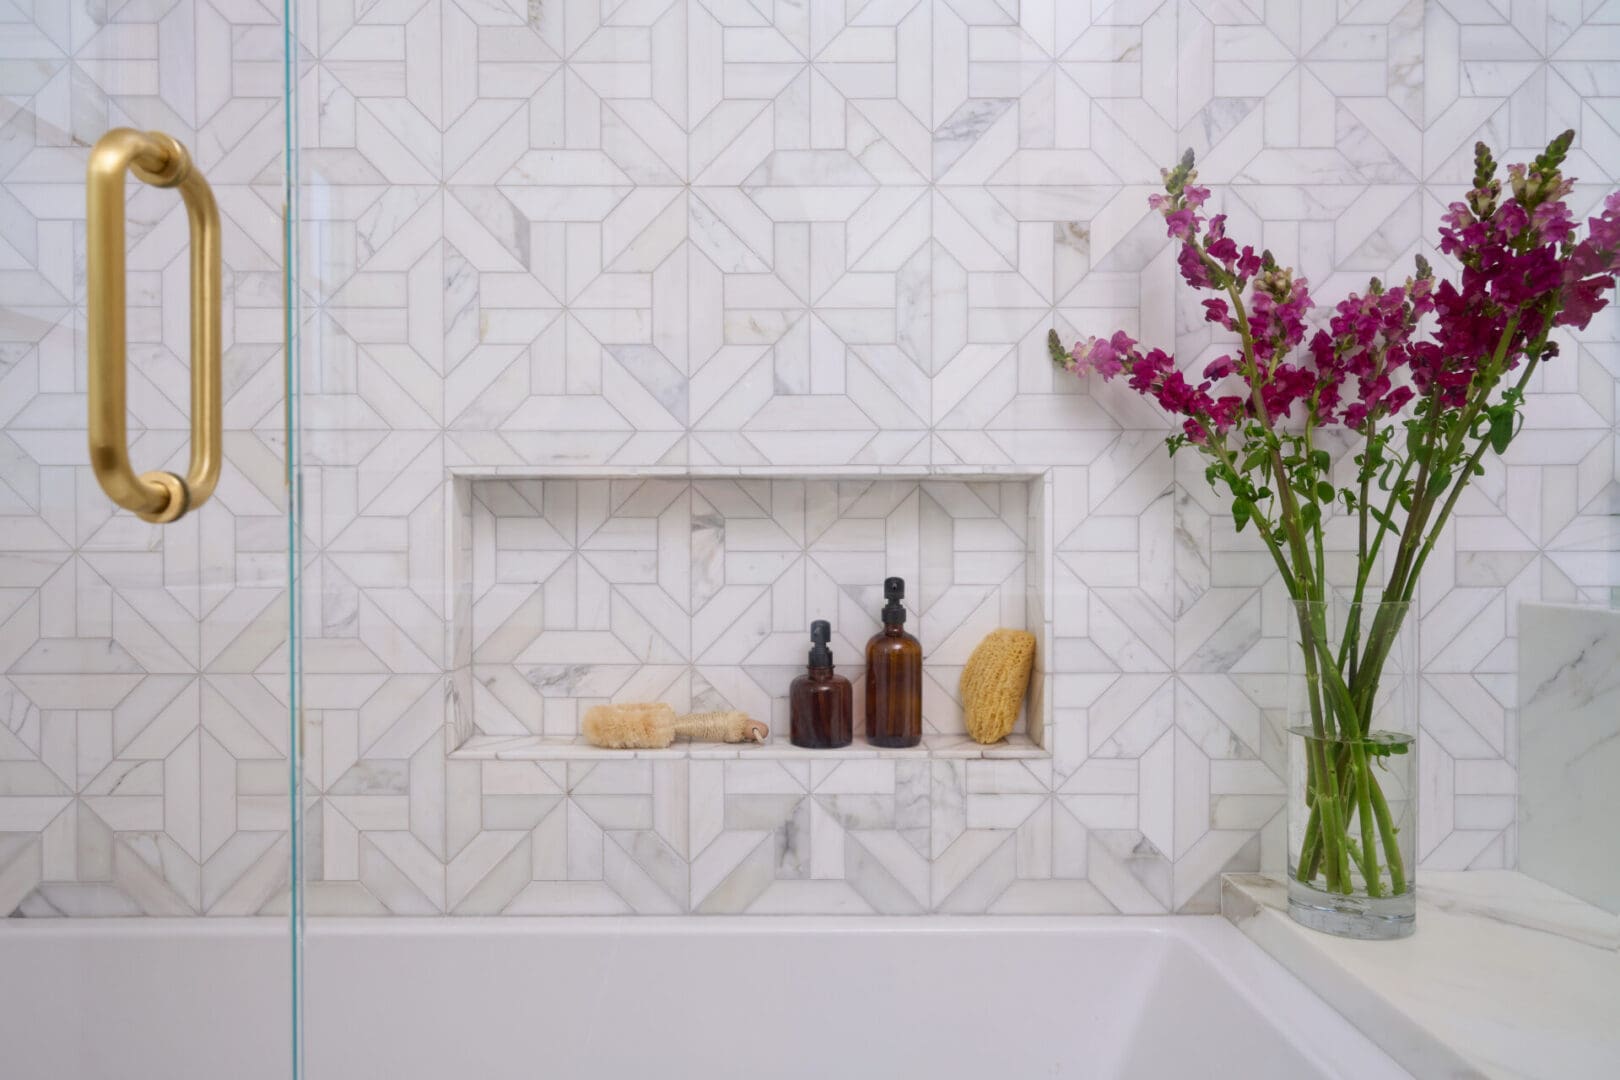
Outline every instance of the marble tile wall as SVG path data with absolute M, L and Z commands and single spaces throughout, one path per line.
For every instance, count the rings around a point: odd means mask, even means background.
M 283 420 L 281 31 L 278 5 L 183 3 L 119 5 L 72 1 L 0 5 L 0 910 L 29 915 L 253 913 L 285 891 L 287 878 L 287 539 Z M 85 439 L 84 171 L 88 147 L 115 125 L 163 130 L 181 139 L 212 184 L 222 225 L 224 469 L 212 501 L 180 522 L 159 528 L 114 508 L 89 471 Z M 127 210 L 129 430 L 134 467 L 185 472 L 189 426 L 187 221 L 177 194 L 131 183 Z
M 1162 165 L 1191 144 L 1235 225 L 1308 274 L 1324 302 L 1423 253 L 1480 137 L 1511 161 L 1575 125 L 1578 211 L 1620 179 L 1620 26 L 1608 8 L 1576 2 L 1144 3 L 737 3 L 685 0 L 622 4 L 309 1 L 299 6 L 303 601 L 312 910 L 352 912 L 679 910 L 1212 911 L 1219 871 L 1280 864 L 1282 589 L 1200 482 L 1164 458 L 1162 420 L 1121 387 L 1075 383 L 1052 372 L 1041 339 L 1121 327 L 1195 360 L 1220 347 L 1175 287 L 1171 252 L 1145 202 Z M 31 914 L 109 910 L 236 912 L 273 907 L 285 883 L 283 654 L 225 644 L 266 621 L 276 593 L 279 431 L 277 15 L 260 5 L 201 0 L 115 11 L 80 2 L 9 17 L 28 61 L 3 60 L 6 273 L 4 613 L 0 625 L 0 908 Z M 449 756 L 444 713 L 476 723 L 475 648 L 444 629 L 475 602 L 476 544 L 451 530 L 455 472 L 542 474 L 599 469 L 1019 470 L 1050 475 L 1050 757 L 1027 759 L 497 761 Z M 1514 864 L 1518 602 L 1607 600 L 1617 586 L 1616 321 L 1605 317 L 1538 377 L 1526 432 L 1474 488 L 1422 585 L 1424 860 L 1433 869 Z M 189 532 L 139 528 L 108 514 L 79 462 L 82 384 L 69 379 L 83 303 L 67 245 L 78 238 L 80 148 L 113 121 L 172 127 L 214 171 L 231 230 L 230 487 Z M 156 392 L 135 408 L 151 457 L 180 448 L 173 208 L 142 261 Z M 75 675 L 112 641 L 120 666 L 88 711 Z M 136 642 L 155 624 L 198 646 L 171 664 Z

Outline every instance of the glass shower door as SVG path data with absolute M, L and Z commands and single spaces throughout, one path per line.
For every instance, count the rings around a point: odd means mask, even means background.
M 282 17 L 268 5 L 179 1 L 153 5 L 54 0 L 0 10 L 0 916 L 78 919 L 103 916 L 272 916 L 278 929 L 296 902 L 288 770 L 295 739 L 289 587 L 296 504 L 290 497 L 283 267 L 286 141 Z M 98 1038 L 59 1051 L 46 1076 L 126 1076 Z M 241 1075 L 237 1061 L 191 1061 L 177 1052 L 171 1075 Z M 286 1028 L 279 1023 L 241 1059 L 287 1061 Z M 234 977 L 275 981 L 288 1001 L 288 966 L 278 942 L 273 964 Z

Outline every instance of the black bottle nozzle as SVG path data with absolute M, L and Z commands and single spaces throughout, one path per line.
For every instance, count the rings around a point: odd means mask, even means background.
M 829 646 L 830 636 L 830 623 L 824 620 L 814 620 L 811 625 L 811 635 L 812 647 L 809 653 L 809 667 L 832 667 L 832 654 Z
M 903 579 L 898 577 L 888 577 L 884 584 L 884 594 L 887 602 L 882 612 L 883 622 L 887 625 L 903 625 L 906 619 L 906 609 L 902 603 L 905 587 Z

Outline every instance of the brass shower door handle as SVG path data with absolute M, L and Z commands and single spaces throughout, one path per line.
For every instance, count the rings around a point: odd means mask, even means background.
M 205 503 L 219 480 L 222 459 L 221 362 L 221 256 L 219 214 L 210 187 L 180 142 L 165 134 L 118 127 L 105 133 L 92 148 L 87 167 L 88 435 L 91 466 L 103 491 L 118 505 L 153 523 L 171 522 Z M 187 476 L 155 471 L 136 476 L 130 463 L 126 422 L 126 276 L 124 183 L 126 170 L 153 187 L 177 187 L 187 210 L 190 239 L 191 442 Z

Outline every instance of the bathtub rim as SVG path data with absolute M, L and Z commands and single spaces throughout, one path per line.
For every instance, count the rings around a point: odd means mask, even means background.
M 505 937 L 616 940 L 643 938 L 716 938 L 832 935 L 846 938 L 925 937 L 1119 939 L 1161 943 L 1143 963 L 1159 963 L 1160 948 L 1184 947 L 1216 971 L 1226 991 L 1254 1009 L 1327 1075 L 1401 1075 L 1404 1071 L 1371 1034 L 1363 1031 L 1225 919 L 1217 915 L 870 916 L 441 916 L 311 917 L 306 924 L 306 942 L 399 940 L 416 941 L 490 940 Z M 148 943 L 165 939 L 199 943 L 211 938 L 261 942 L 290 939 L 287 916 L 240 917 L 137 917 L 12 919 L 0 931 L 0 956 L 8 940 L 59 941 L 63 946 L 121 940 Z

